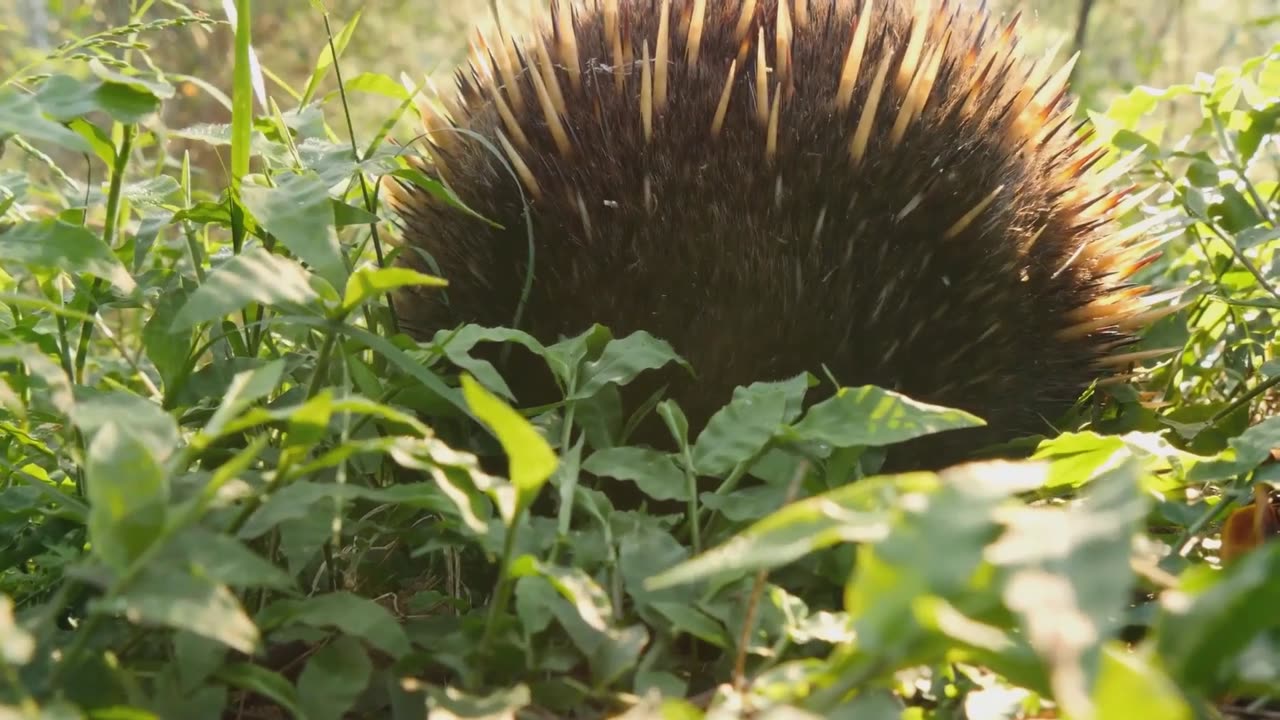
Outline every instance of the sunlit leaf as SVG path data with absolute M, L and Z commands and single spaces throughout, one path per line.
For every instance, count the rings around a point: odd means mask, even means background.
M 103 603 L 103 610 L 122 613 L 135 621 L 188 631 L 219 642 L 232 649 L 245 653 L 254 653 L 260 638 L 258 630 L 233 593 L 226 587 L 208 578 L 190 574 L 171 567 L 154 567 L 143 571 L 141 577 L 123 592 Z
M 920 402 L 905 395 L 873 386 L 862 386 L 851 388 L 843 388 L 833 397 L 814 405 L 792 429 L 799 439 L 826 443 L 835 447 L 884 446 L 935 433 L 984 425 L 984 421 L 966 412 Z
M 461 379 L 464 395 L 473 412 L 497 437 L 509 459 L 510 479 L 518 494 L 518 505 L 526 508 L 557 467 L 557 458 L 548 443 L 529 421 L 486 390 L 471 376 L 464 374 Z M 504 518 L 509 525 L 513 517 Z
M 440 278 L 422 273 L 403 267 L 378 268 L 374 267 L 361 267 L 348 278 L 343 300 L 343 311 L 351 311 L 373 298 L 400 288 L 412 286 L 431 287 L 443 287 L 447 285 L 446 281 Z

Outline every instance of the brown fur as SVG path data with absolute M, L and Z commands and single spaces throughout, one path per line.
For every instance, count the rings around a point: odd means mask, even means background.
M 696 429 L 742 384 L 828 370 L 843 385 L 874 383 L 935 403 L 963 408 L 988 419 L 991 428 L 965 442 L 1045 431 L 1091 381 L 1109 371 L 1098 362 L 1133 339 L 1126 320 L 1145 308 L 1138 298 L 1105 305 L 1136 265 L 1128 247 L 1106 248 L 1118 195 L 1094 183 L 1088 165 L 1090 147 L 1072 127 L 1063 94 L 1041 88 L 1057 67 L 1036 74 L 1016 48 L 1017 34 L 975 10 L 933 6 L 924 16 L 907 0 L 876 0 L 868 21 L 865 0 L 810 0 L 804 25 L 790 0 L 791 57 L 778 54 L 778 0 L 759 0 L 745 39 L 735 37 L 742 0 L 708 0 L 697 65 L 687 62 L 687 36 L 694 0 L 671 3 L 667 104 L 652 115 L 652 138 L 644 138 L 641 57 L 655 57 L 663 4 L 657 0 L 619 0 L 617 36 L 629 50 L 619 93 L 600 1 L 575 5 L 572 22 L 582 85 L 576 89 L 553 15 L 543 33 L 567 111 L 561 118 L 570 152 L 559 149 L 530 73 L 542 67 L 531 44 L 521 45 L 516 65 L 523 110 L 505 88 L 501 90 L 528 143 L 520 146 L 500 117 L 488 88 L 503 81 L 494 66 L 503 45 L 495 39 L 459 79 L 452 124 L 489 140 L 489 147 L 449 128 L 432 134 L 429 165 L 471 208 L 504 226 L 495 230 L 410 188 L 391 187 L 405 228 L 403 263 L 445 276 L 451 286 L 404 295 L 397 304 L 411 331 L 421 338 L 460 322 L 510 326 L 527 273 L 526 201 L 535 234 L 533 283 L 521 327 L 546 343 L 602 322 L 619 336 L 642 329 L 671 342 L 700 375 L 696 380 L 672 372 L 636 385 L 633 401 L 665 381 Z M 895 143 L 891 135 L 909 86 L 895 82 L 917 23 L 930 23 L 912 78 L 928 71 L 930 52 L 942 46 L 926 102 Z M 756 44 L 763 27 L 770 109 L 781 87 L 774 157 L 767 157 L 769 126 L 757 121 Z M 871 22 L 851 101 L 843 111 L 835 102 L 850 44 L 860 22 Z M 536 361 L 504 369 L 523 403 L 553 400 Z M 893 51 L 861 161 L 854 161 L 851 149 L 880 61 Z M 537 186 L 522 184 L 493 152 L 500 133 L 514 146 Z M 730 104 L 718 139 L 710 130 L 732 61 L 738 63 Z M 1098 327 L 1081 327 L 1084 317 L 1102 317 Z M 959 220 L 977 209 L 971 223 L 956 232 Z

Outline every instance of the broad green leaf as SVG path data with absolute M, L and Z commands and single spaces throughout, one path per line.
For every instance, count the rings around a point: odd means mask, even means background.
M 442 330 L 436 333 L 433 342 L 440 347 L 451 363 L 471 374 L 485 387 L 512 401 L 514 396 L 504 379 L 489 361 L 472 356 L 471 351 L 478 345 L 484 343 L 515 343 L 542 357 L 549 357 L 547 349 L 533 337 L 521 331 L 507 328 L 490 328 L 472 324 L 468 324 L 454 330 Z
M 538 576 L 546 580 L 567 600 L 571 603 L 582 619 L 588 626 L 597 631 L 606 631 L 613 619 L 612 607 L 606 593 L 591 577 L 578 568 L 566 568 L 547 565 L 530 556 L 523 556 L 512 562 L 510 572 L 512 577 Z
M 320 628 L 335 628 L 346 634 L 358 637 L 390 655 L 397 658 L 410 651 L 410 645 L 402 627 L 387 609 L 368 599 L 341 590 L 300 600 L 282 600 L 268 606 L 258 617 L 259 624 L 265 628 L 297 624 Z
M 648 634 L 642 626 L 617 627 L 614 623 L 611 603 L 603 588 L 581 569 L 549 566 L 530 556 L 523 556 L 512 563 L 510 571 L 513 577 L 522 578 L 534 576 L 555 588 L 560 597 L 550 603 L 549 609 L 588 661 L 596 682 L 602 685 L 612 682 L 627 670 L 633 667 L 648 639 Z
M 239 652 L 252 653 L 256 650 L 260 637 L 258 630 L 233 593 L 226 587 L 209 578 L 191 574 L 170 566 L 155 566 L 144 569 L 139 577 L 122 592 L 101 602 L 102 611 L 120 613 L 136 622 L 159 625 L 173 629 L 187 631 L 219 642 Z
M 77 78 L 67 75 L 54 75 L 42 83 L 35 94 L 40 106 L 50 117 L 63 122 L 98 111 L 105 112 L 117 121 L 124 123 L 134 123 L 157 111 L 160 101 L 153 92 L 124 84 L 104 81 L 100 78 Z
M 453 190 L 436 179 L 431 177 L 419 170 L 412 168 L 397 168 L 387 175 L 406 181 L 429 194 L 435 199 L 493 227 L 501 227 L 478 213 L 469 207 L 455 194 Z
M 368 684 L 373 668 L 365 650 L 357 640 L 348 636 L 340 636 L 314 654 L 308 661 L 298 680 L 299 702 L 311 720 L 343 720 Z
M 166 174 L 156 177 L 150 178 L 137 182 L 126 184 L 122 189 L 122 196 L 131 202 L 139 205 L 160 206 L 174 199 L 181 189 L 176 180 Z M 151 222 L 165 222 L 161 219 L 158 219 Z M 167 218 L 167 215 L 161 215 L 160 218 Z
M 348 279 L 344 294 L 342 309 L 345 313 L 356 309 L 371 299 L 400 288 L 409 286 L 446 287 L 448 282 L 440 278 L 422 273 L 403 267 L 378 268 L 374 267 L 360 267 Z
M 95 96 L 95 92 L 102 82 L 96 78 L 82 79 L 64 74 L 55 74 L 45 79 L 36 90 L 34 97 L 38 102 L 39 107 L 50 117 L 60 122 L 66 122 L 74 118 L 102 109 Z
M 154 542 L 164 528 L 169 492 L 167 478 L 163 469 L 150 449 L 120 423 L 128 421 L 122 418 L 102 424 L 89 446 L 85 471 L 88 497 L 90 503 L 89 534 L 94 554 L 117 570 L 123 570 Z
M 199 527 L 190 527 L 174 537 L 165 554 L 176 563 L 191 568 L 200 575 L 221 584 L 239 588 L 262 587 L 284 591 L 295 590 L 295 583 L 290 576 L 232 536 L 211 532 Z
M 738 523 L 758 520 L 774 512 L 785 504 L 787 489 L 784 485 L 758 485 L 737 489 L 728 493 L 718 493 L 704 492 L 699 495 L 700 501 L 707 509 L 715 512 L 731 522 Z
M 1265 544 L 1246 554 L 1223 570 L 1215 570 L 1206 565 L 1193 567 L 1180 577 L 1181 587 L 1163 595 L 1160 615 L 1154 626 L 1157 649 L 1173 681 L 1186 691 L 1210 691 L 1218 687 L 1235 658 L 1261 633 L 1280 625 L 1280 617 L 1273 610 L 1280 606 L 1280 543 Z
M 1191 720 L 1193 713 L 1178 688 L 1161 668 L 1158 658 L 1145 646 L 1134 651 L 1115 641 L 1110 641 L 1102 648 L 1096 682 L 1093 689 L 1093 706 L 1096 710 L 1096 720 L 1130 720 L 1141 717 L 1147 720 Z
M 0 359 L 20 362 L 26 365 L 29 372 L 43 382 L 46 387 L 41 394 L 40 400 L 56 412 L 68 415 L 74 411 L 74 393 L 70 379 L 60 366 L 34 344 L 9 342 L 0 344 Z
M 180 439 L 177 421 L 156 402 L 123 390 L 106 391 L 87 387 L 76 387 L 76 406 L 71 418 L 87 438 L 93 438 L 104 425 L 126 419 L 130 436 L 145 445 L 156 462 L 163 463 L 178 446 Z
M 803 441 L 820 442 L 837 447 L 870 446 L 885 446 L 943 431 L 986 425 L 984 421 L 966 412 L 920 402 L 901 394 L 874 386 L 866 385 L 842 389 L 833 397 L 814 405 L 793 428 L 794 434 Z
M 937 487 L 938 478 L 929 472 L 893 476 L 876 476 L 792 503 L 752 525 L 723 544 L 649 579 L 645 586 L 650 590 L 657 590 L 725 574 L 743 574 L 757 570 L 776 568 L 824 548 L 847 542 L 868 542 L 883 539 L 889 533 L 892 503 L 904 493 L 926 491 Z
M 54 219 L 44 221 L 20 223 L 8 231 L 0 234 L 0 260 L 75 273 L 83 273 L 108 281 L 119 291 L 126 294 L 131 293 L 136 289 L 136 283 L 122 263 L 114 256 L 101 237 L 81 226 Z
M 328 281 L 334 288 L 345 288 L 347 281 L 347 271 L 340 244 L 333 228 L 333 216 L 329 201 L 328 190 L 317 175 L 309 174 L 277 174 L 274 187 L 246 185 L 241 188 L 241 197 L 244 205 L 262 226 L 321 277 Z
M 1139 461 L 1129 459 L 1107 471 L 1089 485 L 1084 500 L 1069 507 L 1019 508 L 1004 515 L 1007 532 L 987 549 L 986 558 L 1008 575 L 1004 590 L 1005 605 L 1020 617 L 1023 635 L 1044 661 L 1057 699 L 1073 716 L 1084 711 L 1096 675 L 1102 644 L 1118 630 L 1123 618 L 1116 611 L 1127 604 L 1134 581 L 1130 557 L 1134 539 L 1149 506 L 1142 492 Z
M 256 664 L 242 662 L 226 665 L 217 672 L 216 677 L 229 685 L 261 695 L 280 705 L 294 720 L 310 720 L 300 704 L 297 692 L 289 680 L 278 673 Z
M 203 684 L 210 675 L 225 663 L 227 657 L 225 646 L 218 642 L 199 634 L 181 630 L 174 632 L 173 645 L 175 663 L 182 689 L 189 693 Z
M 317 292 L 311 288 L 308 272 L 294 261 L 275 255 L 259 247 L 247 251 L 218 266 L 198 289 L 190 295 L 175 319 L 173 331 L 186 329 L 201 323 L 219 319 L 254 302 L 272 306 L 291 304 L 305 304 L 318 298 Z
M 677 601 L 693 601 L 693 591 L 688 588 L 672 588 L 656 592 L 648 590 L 645 583 L 649 578 L 686 560 L 690 553 L 689 549 L 682 545 L 665 529 L 653 521 L 639 523 L 618 539 L 618 569 L 627 592 L 639 606 L 663 600 Z
M 568 337 L 546 347 L 545 354 L 549 366 L 564 385 L 569 386 L 577 376 L 585 359 L 599 357 L 603 350 L 614 338 L 610 329 L 597 323 L 575 336 Z
M 721 476 L 729 472 L 737 465 L 754 457 L 785 427 L 788 413 L 788 393 L 784 389 L 760 384 L 735 390 L 731 401 L 711 416 L 692 447 L 692 458 L 697 472 L 702 475 Z
M 178 311 L 187 295 L 187 291 L 176 289 L 167 292 L 159 296 L 142 331 L 142 339 L 147 358 L 156 367 L 166 392 L 184 370 L 191 348 L 191 333 L 189 329 L 176 331 L 172 329 Z
M 498 439 L 509 459 L 509 477 L 516 489 L 518 507 L 527 507 L 557 467 L 557 458 L 547 442 L 529 421 L 489 392 L 468 374 L 461 376 L 464 396 L 475 415 L 483 422 Z M 514 514 L 503 518 L 510 525 L 514 519 Z
M 1280 446 L 1280 415 L 1266 419 L 1259 423 L 1248 428 L 1245 432 L 1229 441 L 1230 449 L 1222 454 L 1220 458 L 1211 462 L 1202 463 L 1193 469 L 1188 477 L 1191 482 L 1200 483 L 1226 479 L 1252 470 L 1269 458 L 1272 449 Z
M 160 77 L 153 75 L 147 75 L 137 72 L 126 72 L 109 67 L 100 60 L 95 58 L 89 62 L 88 66 L 92 73 L 102 81 L 126 86 L 136 91 L 150 94 L 159 99 L 164 100 L 173 97 L 175 91 L 173 86 L 168 82 Z
M 588 363 L 583 367 L 577 390 L 570 399 L 584 399 L 592 396 L 607 384 L 626 385 L 646 370 L 654 370 L 674 362 L 689 370 L 689 364 L 673 350 L 670 344 L 643 331 L 639 331 L 620 339 L 610 341 L 604 348 L 599 358 Z
M 649 497 L 660 500 L 688 500 L 689 490 L 685 473 L 676 463 L 670 454 L 644 448 L 632 447 L 615 447 L 600 450 L 592 454 L 582 465 L 583 470 L 594 475 L 632 481 Z
M 331 198 L 330 203 L 334 216 L 334 223 L 336 227 L 348 227 L 354 225 L 367 225 L 380 222 L 380 218 L 375 214 L 369 212 L 363 208 L 354 206 L 348 203 L 343 202 L 335 198 Z
M 34 143 L 49 142 L 79 153 L 88 153 L 93 150 L 81 136 L 60 124 L 49 119 L 41 111 L 35 98 L 19 92 L 12 88 L 2 88 L 0 92 L 0 137 L 11 135 L 19 135 Z
M 409 99 L 408 91 L 399 83 L 385 74 L 365 72 L 345 80 L 344 87 L 347 92 L 363 92 L 381 96 L 396 100 L 405 100 Z M 336 90 L 328 94 L 331 99 L 337 94 Z

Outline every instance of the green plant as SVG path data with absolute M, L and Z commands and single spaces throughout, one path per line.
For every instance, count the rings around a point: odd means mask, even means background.
M 134 20 L 2 80 L 0 141 L 17 168 L 1 173 L 0 486 L 1 701 L 13 717 L 249 717 L 273 706 L 295 717 L 689 717 L 1035 717 L 1052 705 L 1068 717 L 1177 719 L 1221 716 L 1227 706 L 1261 708 L 1280 691 L 1273 603 L 1280 594 L 1280 544 L 1264 544 L 1222 569 L 1213 544 L 1219 521 L 1254 492 L 1280 481 L 1277 377 L 1280 49 L 1181 86 L 1134 89 L 1093 120 L 1119 154 L 1142 153 L 1133 179 L 1152 192 L 1137 215 L 1168 235 L 1162 259 L 1145 270 L 1151 284 L 1185 288 L 1193 306 L 1151 328 L 1148 344 L 1182 349 L 1149 369 L 1139 387 L 1100 387 L 1067 433 L 1041 442 L 1029 461 L 968 464 L 937 474 L 877 475 L 879 448 L 979 420 L 877 388 L 859 386 L 804 410 L 810 376 L 747 386 L 694 438 L 674 402 L 653 400 L 680 449 L 668 454 L 619 443 L 634 409 L 619 406 L 617 387 L 680 358 L 660 338 L 597 327 L 548 347 L 512 329 L 465 326 L 418 345 L 399 333 L 387 292 L 409 284 L 439 287 L 443 280 L 387 266 L 393 232 L 377 199 L 378 177 L 391 174 L 448 195 L 402 162 L 386 139 L 415 91 L 378 74 L 338 77 L 356 22 L 332 30 L 288 109 L 254 96 L 248 0 L 239 0 L 231 122 L 160 131 L 153 113 L 176 100 L 172 78 L 151 65 L 145 38 L 207 19 L 173 4 L 137 6 Z M 565 402 L 518 413 L 497 369 L 474 351 L 484 343 L 517 343 L 543 358 L 564 387 Z M 168 153 L 176 139 L 227 152 L 227 188 L 194 183 L 188 156 Z M 1151 119 L 1167 103 L 1188 103 L 1204 120 L 1188 138 L 1165 139 Z M 685 509 L 671 515 L 613 509 L 607 490 L 619 482 Z M 377 127 L 356 127 L 345 111 L 365 93 L 392 101 L 399 110 Z M 697 477 L 719 479 L 716 492 L 695 493 Z M 318 90 L 332 70 L 338 90 Z

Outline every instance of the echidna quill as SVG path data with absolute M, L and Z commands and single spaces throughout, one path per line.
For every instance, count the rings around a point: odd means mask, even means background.
M 449 287 L 405 294 L 396 302 L 409 332 L 424 338 L 460 322 L 510 326 L 530 270 L 525 205 L 533 228 L 532 283 L 520 327 L 546 343 L 579 333 L 598 321 L 620 335 L 643 329 L 671 343 L 699 375 L 674 371 L 627 388 L 640 400 L 664 383 L 697 428 L 742 385 L 809 372 L 849 385 L 870 383 L 977 414 L 990 424 L 963 444 L 1046 432 L 1090 384 L 1149 356 L 1129 351 L 1137 329 L 1177 308 L 1128 279 L 1155 256 L 1146 224 L 1122 228 L 1116 219 L 1137 201 L 1129 190 L 1109 187 L 1122 171 L 1092 169 L 1105 151 L 1074 123 L 1067 82 L 1071 64 L 1024 57 L 1015 18 L 1006 24 L 960 2 L 897 0 L 599 0 L 555 3 L 527 43 L 506 35 L 474 41 L 470 65 L 456 74 L 457 93 L 440 97 L 440 109 L 421 103 L 427 141 L 413 161 L 502 229 L 485 224 L 406 184 L 388 184 L 405 233 L 400 262 L 447 278 Z M 531 357 L 503 370 L 521 402 L 542 403 L 557 398 L 543 363 Z M 914 448 L 907 464 L 925 466 L 952 460 L 938 445 Z

